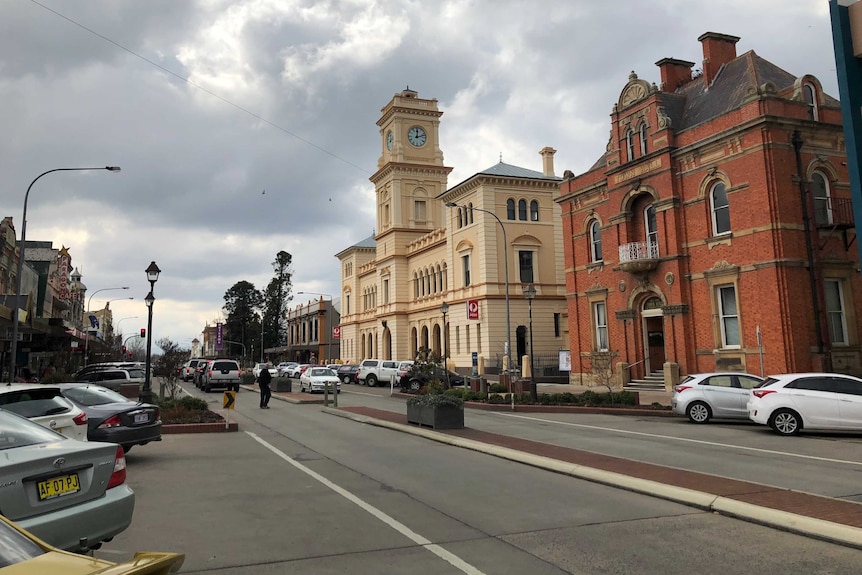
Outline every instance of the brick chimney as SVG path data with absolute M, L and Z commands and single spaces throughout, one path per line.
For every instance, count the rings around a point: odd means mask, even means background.
M 702 43 L 703 55 L 703 72 L 705 79 L 705 86 L 709 86 L 723 65 L 731 61 L 737 57 L 735 45 L 740 39 L 739 37 L 712 32 L 706 32 L 697 39 Z
M 538 151 L 543 158 L 543 174 L 548 177 L 554 177 L 554 165 L 553 156 L 558 151 L 550 147 L 546 146 L 542 150 Z
M 695 62 L 691 62 L 669 58 L 665 58 L 655 63 L 660 68 L 661 80 L 661 91 L 672 93 L 683 84 L 691 80 L 691 69 Z

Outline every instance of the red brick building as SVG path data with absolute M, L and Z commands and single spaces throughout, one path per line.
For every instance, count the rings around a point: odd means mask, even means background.
M 662 85 L 643 81 L 633 71 L 611 113 L 610 137 L 604 155 L 583 175 L 566 174 L 558 201 L 562 208 L 573 381 L 590 372 L 592 350 L 616 352 L 617 375 L 625 381 L 661 376 L 668 387 L 684 374 L 720 370 L 738 370 L 756 374 L 769 373 L 826 370 L 861 374 L 859 337 L 862 293 L 839 102 L 823 92 L 819 80 L 811 75 L 794 76 L 750 51 L 737 57 L 737 37 L 710 32 L 702 35 L 702 72 L 691 62 L 668 58 L 658 61 Z

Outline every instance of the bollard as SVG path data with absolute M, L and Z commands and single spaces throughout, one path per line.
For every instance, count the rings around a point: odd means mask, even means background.
M 329 402 L 328 395 L 329 397 L 329 382 L 325 382 L 324 387 L 324 407 L 327 407 Z

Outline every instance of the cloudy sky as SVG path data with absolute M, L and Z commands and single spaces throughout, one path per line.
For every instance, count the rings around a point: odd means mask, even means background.
M 90 291 L 128 285 L 129 291 L 104 291 L 92 297 L 92 309 L 100 309 L 108 299 L 132 296 L 135 300 L 111 302 L 115 320 L 136 316 L 118 326 L 129 335 L 146 325 L 146 268 L 154 259 L 163 272 L 155 288 L 154 337 L 168 337 L 184 345 L 221 317 L 224 292 L 241 279 L 263 288 L 271 277 L 276 252 L 284 250 L 293 255 L 294 291 L 339 293 L 339 266 L 334 254 L 371 234 L 375 227 L 374 189 L 369 180 L 382 150 L 376 121 L 383 106 L 407 85 L 424 98 L 436 98 L 442 111 L 441 142 L 452 185 L 500 161 L 541 171 L 540 148 L 554 146 L 556 171 L 584 172 L 602 153 L 608 139 L 610 111 L 631 71 L 652 82 L 661 82 L 655 62 L 667 56 L 700 63 L 703 55 L 697 37 L 708 31 L 740 36 L 737 54 L 752 50 L 795 75 L 815 74 L 830 95 L 838 95 L 827 0 L 543 0 L 17 0 L 1 0 L 0 15 L 0 215 L 13 217 L 19 232 L 26 188 L 37 175 L 52 168 L 119 165 L 122 172 L 60 172 L 41 178 L 29 196 L 27 238 L 67 246 Z M 295 295 L 293 306 L 311 296 Z

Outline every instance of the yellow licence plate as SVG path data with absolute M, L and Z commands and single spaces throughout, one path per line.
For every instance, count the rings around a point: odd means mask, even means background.
M 51 479 L 38 482 L 37 485 L 40 501 L 50 499 L 80 491 L 79 479 L 77 473 L 73 473 L 68 475 L 59 476 Z

